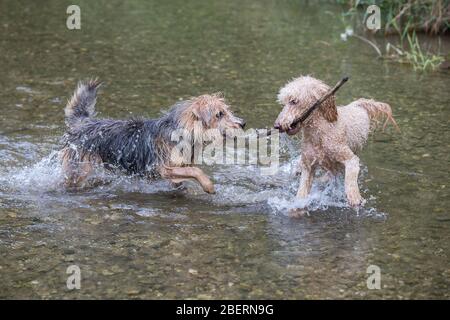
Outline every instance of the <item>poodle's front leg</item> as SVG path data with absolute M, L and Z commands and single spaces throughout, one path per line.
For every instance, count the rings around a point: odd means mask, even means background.
M 355 154 L 349 159 L 342 162 L 345 166 L 345 190 L 348 201 L 350 205 L 354 207 L 360 205 L 363 200 L 360 194 L 358 185 L 359 163 L 359 159 Z
M 302 161 L 300 163 L 301 176 L 300 179 L 300 185 L 297 193 L 297 197 L 300 198 L 306 198 L 310 192 L 312 184 L 313 174 L 313 170 L 311 166 L 306 164 Z
M 172 182 L 176 183 L 180 183 L 185 180 L 191 179 L 195 179 L 202 187 L 205 192 L 210 193 L 215 193 L 214 185 L 209 178 L 201 169 L 194 167 L 169 167 L 165 166 L 160 169 L 161 177 L 172 180 Z

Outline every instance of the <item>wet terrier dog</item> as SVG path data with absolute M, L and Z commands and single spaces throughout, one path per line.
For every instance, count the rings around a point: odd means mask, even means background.
M 176 104 L 164 115 L 157 119 L 135 119 L 125 120 L 99 119 L 95 118 L 95 107 L 97 90 L 101 83 L 97 80 L 92 80 L 86 83 L 80 82 L 74 94 L 65 107 L 67 130 L 63 138 L 64 146 L 60 153 L 65 179 L 65 186 L 70 187 L 82 187 L 95 165 L 101 165 L 110 170 L 119 170 L 131 175 L 134 174 L 150 178 L 160 177 L 168 179 L 177 184 L 190 179 L 196 180 L 201 186 L 205 192 L 214 193 L 214 186 L 210 179 L 201 169 L 191 166 L 192 162 L 182 157 L 176 157 L 172 151 L 176 144 L 171 135 L 179 129 L 189 132 L 196 130 L 197 134 L 201 134 L 209 129 L 214 129 L 224 135 L 228 129 L 241 129 L 245 126 L 245 122 L 233 114 L 221 95 L 217 94 L 209 95 L 202 95 Z M 194 138 L 189 143 L 195 144 Z
M 302 76 L 293 80 L 280 89 L 278 100 L 284 107 L 275 121 L 274 128 L 293 136 L 301 130 L 302 138 L 301 158 L 298 169 L 301 175 L 297 197 L 306 198 L 310 192 L 315 171 L 319 167 L 326 170 L 328 174 L 335 174 L 344 169 L 345 173 L 345 190 L 348 202 L 352 206 L 359 206 L 363 200 L 360 193 L 357 181 L 359 172 L 359 159 L 355 153 L 362 148 L 366 141 L 369 133 L 376 125 L 381 118 L 386 117 L 383 130 L 389 120 L 398 129 L 392 114 L 391 108 L 388 104 L 368 99 L 359 99 L 345 106 L 336 107 L 334 94 L 330 97 L 302 123 L 292 126 L 296 119 L 300 118 L 308 108 L 330 90 L 329 86 L 319 80 L 309 76 Z

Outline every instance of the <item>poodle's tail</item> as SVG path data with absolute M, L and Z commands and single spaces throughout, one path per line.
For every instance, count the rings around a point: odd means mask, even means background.
M 372 99 L 366 99 L 362 98 L 355 101 L 355 105 L 356 104 L 366 110 L 372 123 L 377 127 L 380 122 L 384 117 L 385 121 L 383 125 L 383 129 L 384 131 L 389 121 L 400 133 L 400 130 L 394 118 L 393 117 L 391 108 L 389 104 L 381 102 L 376 101 Z
M 101 84 L 98 79 L 93 79 L 86 82 L 79 82 L 76 90 L 71 98 L 66 105 L 65 110 L 66 124 L 70 127 L 74 126 L 77 122 L 83 119 L 95 116 L 95 110 L 96 98 L 97 90 Z

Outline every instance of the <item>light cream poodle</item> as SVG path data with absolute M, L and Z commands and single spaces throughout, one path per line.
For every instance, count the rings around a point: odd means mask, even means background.
M 359 206 L 363 200 L 360 193 L 357 181 L 359 172 L 359 159 L 355 153 L 362 148 L 367 139 L 369 133 L 377 124 L 381 118 L 386 118 L 383 129 L 389 121 L 398 128 L 392 114 L 391 108 L 388 104 L 369 99 L 359 99 L 345 106 L 336 107 L 335 96 L 331 96 L 302 123 L 292 126 L 296 119 L 300 118 L 308 108 L 329 91 L 330 87 L 323 82 L 310 76 L 302 76 L 293 80 L 280 89 L 277 100 L 284 106 L 275 122 L 274 127 L 292 136 L 301 130 L 302 136 L 301 159 L 299 165 L 301 176 L 297 197 L 306 198 L 311 190 L 312 182 L 316 168 L 320 167 L 329 173 L 335 174 L 344 168 L 345 172 L 345 190 L 348 201 L 351 206 Z

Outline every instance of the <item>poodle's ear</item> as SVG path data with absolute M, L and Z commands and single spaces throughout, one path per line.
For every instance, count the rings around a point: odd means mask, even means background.
M 219 91 L 220 92 L 216 92 L 212 94 L 213 97 L 219 99 L 224 99 L 224 93 Z
M 320 107 L 320 110 L 324 118 L 329 122 L 333 122 L 337 121 L 338 114 L 335 102 L 335 96 L 333 95 L 328 98 L 328 99 L 324 101 Z

